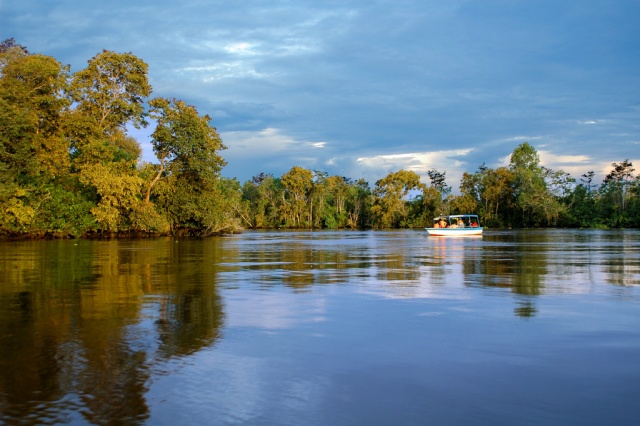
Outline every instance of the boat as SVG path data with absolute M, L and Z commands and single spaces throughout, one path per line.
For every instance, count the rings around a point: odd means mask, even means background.
M 433 226 L 429 228 L 425 228 L 430 236 L 480 236 L 483 232 L 483 228 L 480 224 L 478 215 L 474 214 L 463 214 L 459 215 L 454 215 L 438 216 L 433 219 Z

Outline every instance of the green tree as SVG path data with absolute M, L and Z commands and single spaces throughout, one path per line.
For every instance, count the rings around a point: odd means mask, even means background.
M 75 106 L 64 121 L 65 132 L 70 144 L 73 170 L 77 172 L 79 181 L 95 192 L 95 206 L 91 210 L 101 231 L 114 232 L 130 230 L 157 231 L 166 229 L 166 224 L 152 208 L 142 202 L 143 179 L 136 165 L 141 152 L 138 142 L 127 134 L 127 126 L 140 127 L 146 125 L 145 99 L 151 92 L 147 74 L 149 66 L 131 53 L 117 53 L 105 50 L 88 61 L 86 68 L 73 74 L 70 87 L 70 94 Z
M 635 194 L 635 191 L 631 190 L 634 184 L 637 180 L 633 175 L 634 169 L 632 163 L 627 159 L 619 163 L 612 163 L 613 169 L 604 179 L 599 191 L 600 198 L 599 202 L 603 215 L 608 218 L 608 223 L 610 226 L 621 227 L 629 226 L 631 222 L 630 217 L 631 216 L 627 210 L 631 201 L 631 196 Z
M 71 86 L 72 99 L 77 103 L 77 110 L 87 117 L 91 118 L 93 124 L 102 132 L 107 134 L 116 129 L 125 130 L 126 125 L 131 124 L 137 127 L 146 125 L 145 100 L 151 93 L 151 87 L 148 81 L 148 65 L 131 53 L 116 53 L 108 50 L 104 50 L 89 61 L 86 68 L 74 74 Z
M 334 228 L 338 225 L 334 223 L 335 211 L 330 204 L 332 196 L 329 192 L 328 183 L 328 173 L 323 171 L 315 170 L 313 172 L 314 177 L 312 187 L 310 191 L 309 198 L 310 205 L 309 208 L 309 222 L 311 227 L 316 228 L 322 228 L 323 226 L 327 226 L 327 222 L 335 226 L 330 226 Z
M 606 190 L 610 191 L 616 201 L 616 204 L 620 213 L 624 212 L 626 207 L 627 201 L 629 194 L 629 188 L 634 178 L 633 173 L 635 170 L 632 163 L 627 158 L 625 160 L 619 163 L 612 163 L 613 169 L 604 179 L 603 184 Z
M 431 184 L 431 188 L 435 189 L 440 196 L 434 199 L 431 197 L 425 197 L 425 200 L 428 199 L 435 203 L 435 208 L 434 212 L 438 215 L 442 215 L 449 214 L 450 211 L 450 207 L 447 201 L 451 191 L 451 187 L 446 184 L 446 172 L 440 172 L 434 169 L 432 169 L 427 172 Z
M 408 221 L 409 213 L 407 206 L 408 197 L 411 191 L 423 191 L 427 188 L 420 180 L 419 175 L 412 171 L 401 170 L 389 174 L 384 178 L 377 181 L 373 192 L 373 205 L 371 209 L 375 225 L 380 228 L 405 227 L 409 225 Z
M 354 185 L 349 178 L 334 175 L 326 178 L 325 185 L 330 201 L 328 208 L 328 212 L 324 215 L 325 226 L 329 228 L 344 228 L 349 226 L 356 227 L 355 223 L 350 224 L 349 213 L 347 209 L 347 202 L 350 192 L 351 187 Z
M 588 185 L 580 184 L 571 192 L 569 199 L 569 208 L 567 222 L 567 226 L 588 227 L 596 227 L 600 220 L 596 207 L 596 202 Z
M 129 230 L 132 226 L 131 215 L 144 209 L 141 205 L 140 192 L 143 182 L 142 178 L 137 175 L 130 162 L 124 161 L 117 162 L 106 162 L 102 164 L 89 164 L 83 167 L 80 177 L 80 182 L 96 189 L 99 199 L 97 206 L 93 207 L 91 211 L 102 231 L 115 232 Z
M 509 169 L 515 176 L 514 185 L 514 190 L 517 207 L 520 213 L 520 224 L 525 226 L 540 225 L 548 220 L 548 212 L 556 210 L 550 207 L 553 202 L 548 192 L 543 169 L 539 164 L 540 160 L 536 150 L 532 146 L 525 142 L 514 149 L 511 157 Z
M 53 58 L 42 55 L 30 55 L 23 46 L 16 45 L 11 39 L 0 44 L 0 206 L 4 207 L 0 215 L 0 232 L 18 233 L 33 232 L 42 232 L 52 229 L 54 220 L 43 207 L 45 201 L 51 198 L 51 191 L 55 192 L 56 179 L 65 179 L 69 172 L 68 145 L 64 137 L 61 124 L 63 114 L 70 104 L 64 96 L 68 80 L 68 69 Z
M 287 226 L 299 228 L 299 227 L 310 226 L 312 223 L 310 219 L 312 215 L 313 204 L 309 202 L 312 188 L 313 188 L 313 173 L 309 170 L 295 165 L 291 170 L 286 173 L 282 176 L 282 182 L 286 191 L 287 196 L 281 212 Z
M 360 179 L 350 184 L 348 188 L 345 200 L 345 207 L 347 215 L 348 216 L 346 226 L 350 228 L 367 228 L 372 226 L 371 210 L 372 204 L 372 192 L 368 183 L 362 177 Z
M 2 72 L 2 68 L 10 61 L 15 58 L 20 56 L 29 55 L 28 49 L 24 46 L 17 43 L 14 38 L 10 38 L 0 42 L 0 72 Z
M 224 207 L 223 187 L 219 184 L 220 172 L 226 163 L 219 154 L 225 147 L 215 128 L 210 125 L 211 118 L 207 115 L 200 116 L 195 108 L 182 101 L 157 98 L 150 101 L 152 115 L 158 124 L 152 134 L 152 144 L 157 157 L 160 162 L 151 181 L 147 184 L 144 200 L 148 202 L 154 199 L 166 216 L 173 230 L 186 233 L 210 234 L 232 229 L 236 226 L 235 221 L 230 220 Z
M 243 195 L 243 200 L 247 203 L 253 225 L 256 228 L 276 228 L 280 226 L 279 213 L 284 200 L 284 187 L 280 178 L 276 178 L 271 174 L 260 173 L 244 184 L 242 189 Z
M 485 224 L 492 226 L 504 226 L 510 223 L 510 218 L 514 203 L 514 190 L 515 174 L 505 167 L 501 167 L 497 169 L 485 168 L 482 172 L 480 179 L 480 198 L 483 207 L 482 212 Z
M 68 68 L 52 58 L 44 55 L 22 55 L 4 65 L 0 79 L 0 106 L 1 116 L 0 137 L 2 161 L 12 163 L 12 167 L 25 175 L 36 176 L 42 174 L 52 177 L 67 172 L 69 164 L 68 147 L 61 130 L 61 117 L 64 110 L 69 106 L 69 102 L 61 95 L 67 88 Z

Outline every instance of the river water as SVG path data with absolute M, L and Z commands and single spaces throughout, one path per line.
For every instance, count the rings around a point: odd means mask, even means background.
M 541 230 L 537 231 L 486 231 L 484 237 L 429 237 L 423 230 L 392 231 L 251 232 L 218 238 L 97 241 L 84 240 L 0 242 L 0 424 L 67 424 L 366 425 L 539 425 L 637 425 L 640 411 L 640 231 Z

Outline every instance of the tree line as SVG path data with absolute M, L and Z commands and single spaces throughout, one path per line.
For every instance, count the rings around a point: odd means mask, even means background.
M 63 237 L 141 233 L 184 235 L 206 235 L 250 229 L 299 228 L 416 228 L 430 226 L 433 215 L 477 212 L 489 227 L 640 227 L 640 179 L 629 160 L 612 164 L 612 170 L 599 186 L 593 180 L 595 173 L 589 170 L 578 181 L 562 170 L 555 171 L 542 166 L 535 148 L 525 142 L 514 149 L 509 166 L 494 169 L 481 165 L 475 173 L 464 173 L 457 196 L 446 182 L 446 171 L 428 170 L 428 186 L 414 171 L 398 170 L 375 182 L 373 188 L 363 179 L 356 180 L 296 166 L 280 177 L 261 172 L 245 183 L 222 177 L 224 144 L 209 116 L 200 114 L 195 107 L 177 99 L 151 98 L 147 64 L 133 54 L 103 51 L 88 61 L 87 67 L 75 73 L 51 56 L 30 53 L 27 48 L 8 38 L 0 46 L 0 236 Z M 141 145 L 128 133 L 128 129 L 148 126 L 151 118 L 156 124 L 150 138 L 158 163 L 141 162 Z
M 634 176 L 633 164 L 628 160 L 612 164 L 612 169 L 599 186 L 593 182 L 594 171 L 586 172 L 578 181 L 562 170 L 555 171 L 541 165 L 538 152 L 526 141 L 514 149 L 508 166 L 494 169 L 482 165 L 473 173 L 464 172 L 460 185 L 460 195 L 452 195 L 450 186 L 446 185 L 446 172 L 433 169 L 427 172 L 430 184 L 424 184 L 416 172 L 404 170 L 390 173 L 376 182 L 372 190 L 363 179 L 355 181 L 345 177 L 329 176 L 323 172 L 294 167 L 280 178 L 263 174 L 256 176 L 242 187 L 242 216 L 247 226 L 253 228 L 418 228 L 431 226 L 434 216 L 453 214 L 478 213 L 483 220 L 483 225 L 494 228 L 517 227 L 625 228 L 640 227 L 640 175 Z

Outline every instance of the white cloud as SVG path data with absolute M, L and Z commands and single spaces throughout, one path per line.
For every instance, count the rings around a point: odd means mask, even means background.
M 594 161 L 591 157 L 584 155 L 558 155 L 546 150 L 539 150 L 540 164 L 545 167 L 555 170 L 562 170 L 578 180 L 581 175 L 592 169 L 598 170 L 599 161 Z
M 542 165 L 551 164 L 571 166 L 578 165 L 582 165 L 590 163 L 592 160 L 589 156 L 583 155 L 558 155 L 548 151 L 544 150 L 539 150 L 538 152 L 540 159 Z
M 180 73 L 192 74 L 195 78 L 207 83 L 213 82 L 218 80 L 227 79 L 266 79 L 268 75 L 258 72 L 251 64 L 244 61 L 236 61 L 232 62 L 220 62 L 213 65 L 203 65 L 183 67 L 176 71 Z
M 453 160 L 451 158 L 468 155 L 473 149 L 460 149 L 454 150 L 392 154 L 358 158 L 357 162 L 367 167 L 390 169 L 399 168 L 416 171 L 426 171 L 433 168 L 440 169 L 443 165 L 460 164 L 460 160 Z
M 362 176 L 370 177 L 370 181 L 376 180 L 382 178 L 391 172 L 397 171 L 401 169 L 413 171 L 421 176 L 421 180 L 426 183 L 429 183 L 427 172 L 433 169 L 447 173 L 447 184 L 451 186 L 455 193 L 458 188 L 462 176 L 468 166 L 467 158 L 474 150 L 470 148 L 461 149 L 440 151 L 424 152 L 404 153 L 363 157 L 357 158 L 355 167 Z
M 325 148 L 327 142 L 317 141 L 311 141 L 299 140 L 283 133 L 279 129 L 273 128 L 267 128 L 259 131 L 246 131 L 224 132 L 221 136 L 228 148 L 227 154 L 230 156 L 254 157 L 285 152 L 291 152 L 291 150 L 304 151 L 311 149 Z
M 256 52 L 252 51 L 253 45 L 249 43 L 243 42 L 236 43 L 230 44 L 224 47 L 224 50 L 230 53 L 252 55 L 256 54 Z

